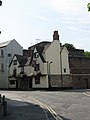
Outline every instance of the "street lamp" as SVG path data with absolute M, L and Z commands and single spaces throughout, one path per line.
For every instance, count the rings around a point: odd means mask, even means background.
M 52 62 L 46 61 L 47 65 L 47 71 L 48 81 L 48 85 L 50 89 L 50 85 L 51 75 L 50 67 L 51 63 L 54 63 L 51 61 Z
M 0 0 L 0 6 L 2 6 L 2 1 Z
M 49 62 L 49 64 L 48 68 L 49 66 L 48 70 L 49 68 L 48 73 L 49 71 L 48 77 L 49 89 L 51 87 L 50 82 L 51 78 L 51 74 L 50 65 L 54 62 L 51 62 L 53 61 Z
M 62 73 L 62 54 L 61 56 L 62 51 L 61 49 L 60 54 L 60 64 L 61 68 L 60 66 L 61 74 L 61 88 L 63 88 L 63 84 Z

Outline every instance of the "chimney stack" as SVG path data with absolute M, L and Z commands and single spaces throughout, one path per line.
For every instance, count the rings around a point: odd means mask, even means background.
M 59 36 L 58 31 L 54 31 L 53 38 L 53 40 L 59 40 Z

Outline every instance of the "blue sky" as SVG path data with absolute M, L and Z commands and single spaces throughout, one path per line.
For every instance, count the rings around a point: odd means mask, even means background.
M 73 44 L 76 48 L 80 49 L 84 49 L 86 51 L 90 51 L 90 12 L 88 12 L 87 7 L 87 3 L 90 2 L 90 0 L 2 0 L 3 2 L 2 6 L 0 8 L 0 29 L 2 32 L 2 34 L 0 36 L 0 42 L 9 41 L 7 40 L 15 39 L 19 42 L 21 46 L 26 49 L 30 46 L 38 42 L 45 41 L 52 41 L 52 37 L 54 29 L 59 31 L 60 39 L 60 40 L 62 44 L 67 43 Z

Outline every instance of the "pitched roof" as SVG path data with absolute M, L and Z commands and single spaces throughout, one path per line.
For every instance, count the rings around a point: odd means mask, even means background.
M 35 48 L 37 49 L 38 54 L 39 54 L 42 61 L 43 62 L 45 62 L 45 60 L 42 54 L 43 54 L 43 53 L 48 47 L 51 43 L 52 42 L 47 41 L 43 41 L 30 47 L 28 48 L 32 50 L 32 53 L 33 53 Z M 31 65 L 33 57 L 33 54 L 32 54 L 31 59 L 30 65 Z
M 52 43 L 48 41 L 43 41 L 41 42 L 29 47 L 29 50 L 31 48 L 35 48 L 37 46 L 41 46 L 42 47 L 47 46 L 45 45 Z
M 31 57 L 27 57 L 27 61 L 25 65 L 26 66 L 30 65 L 31 59 Z
M 42 61 L 45 62 L 45 60 L 42 54 L 42 53 L 44 49 L 44 47 L 38 46 L 36 46 L 37 51 L 39 54 Z
M 25 66 L 25 65 L 28 60 L 26 56 L 16 55 L 18 61 L 20 65 L 18 66 L 21 67 Z
M 9 66 L 10 67 L 13 61 L 13 59 L 16 55 L 17 60 L 19 63 L 20 64 L 19 67 L 25 66 L 25 65 L 27 61 L 28 60 L 26 56 L 22 56 L 22 55 L 15 54 L 13 57 L 11 62 Z
M 9 40 L 11 41 L 8 41 L 0 43 L 0 48 L 5 47 L 13 40 Z

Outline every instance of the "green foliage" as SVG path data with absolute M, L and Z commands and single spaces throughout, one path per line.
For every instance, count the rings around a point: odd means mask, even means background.
M 87 4 L 88 11 L 90 11 L 90 3 Z
M 73 44 L 66 43 L 62 46 L 64 46 L 68 49 L 76 49 Z
M 90 57 L 90 52 L 86 51 L 85 54 L 86 57 Z

